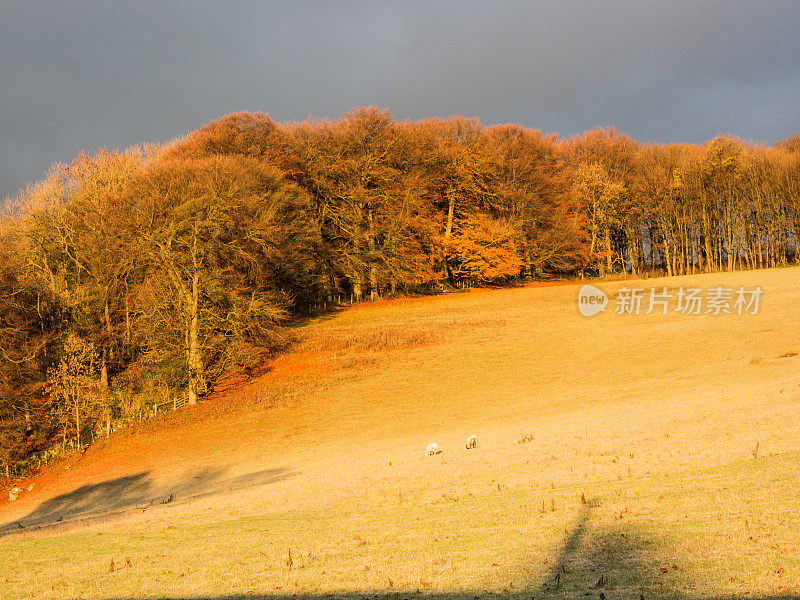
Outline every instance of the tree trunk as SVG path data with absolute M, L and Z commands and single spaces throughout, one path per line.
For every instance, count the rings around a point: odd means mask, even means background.
M 368 223 L 368 237 L 369 265 L 369 277 L 370 297 L 372 301 L 378 300 L 378 273 L 376 251 L 373 215 L 371 208 L 367 213 Z
M 451 192 L 449 195 L 449 200 L 448 215 L 445 234 L 445 240 L 449 240 L 451 236 L 454 214 L 455 194 Z
M 657 251 L 656 242 L 656 227 L 650 226 L 648 230 L 649 232 L 649 239 L 648 243 L 649 257 L 651 271 L 654 271 L 656 267 L 656 255 Z M 644 253 L 644 246 L 643 251 Z
M 370 297 L 373 302 L 379 298 L 378 280 L 377 273 L 377 267 L 374 263 L 370 267 L 369 279 L 370 289 Z
M 199 346 L 198 300 L 199 276 L 195 270 L 192 281 L 192 288 L 191 295 L 189 299 L 188 340 L 188 361 L 189 379 L 188 402 L 191 405 L 196 404 L 199 396 L 204 390 L 203 379 L 203 369 L 201 353 Z
M 75 417 L 76 429 L 77 445 L 77 449 L 80 450 L 82 446 L 81 441 L 80 418 L 79 405 L 79 401 L 77 395 L 74 398 Z
M 449 196 L 448 214 L 445 233 L 445 245 L 448 242 L 452 234 L 454 215 L 455 193 L 450 191 Z M 446 254 L 445 255 L 444 264 L 448 281 L 451 285 L 454 284 L 454 276 Z
M 101 351 L 101 363 L 99 388 L 100 398 L 104 406 L 107 408 L 109 393 L 108 362 L 114 358 L 110 347 L 111 333 L 110 313 L 108 300 L 107 297 L 104 306 L 104 326 L 105 332 L 102 350 Z
M 126 330 L 125 335 L 126 343 L 129 344 L 131 343 L 131 324 L 130 320 L 129 297 L 129 293 L 126 287 L 125 300 L 125 312 Z
M 662 227 L 663 234 L 662 235 L 663 253 L 663 257 L 662 262 L 664 262 L 666 267 L 667 272 L 667 276 L 673 276 L 673 261 L 668 238 L 667 233 L 669 228 Z
M 199 268 L 197 243 L 198 239 L 197 224 L 195 224 L 192 252 L 192 261 L 193 265 L 191 289 L 187 295 L 186 302 L 188 310 L 187 319 L 187 363 L 189 375 L 188 394 L 188 403 L 192 405 L 196 404 L 198 399 L 205 391 L 205 385 L 202 358 L 199 342 Z
M 24 416 L 25 420 L 26 434 L 29 435 L 32 430 L 31 417 L 29 406 L 26 402 L 25 407 Z
M 710 220 L 706 207 L 704 205 L 703 210 L 704 240 L 705 246 L 706 272 L 712 272 L 713 270 L 712 265 L 715 258 L 714 250 L 712 248 L 712 240 Z
M 793 221 L 793 237 L 794 259 L 794 263 L 800 263 L 800 227 L 797 222 L 798 221 Z
M 628 247 L 628 256 L 630 264 L 631 273 L 634 278 L 637 274 L 637 269 L 639 262 L 639 255 L 638 250 L 639 246 L 637 237 L 636 236 L 636 226 L 629 226 L 627 231 Z
M 107 393 L 109 385 L 108 382 L 108 372 L 106 354 L 107 350 L 104 348 L 101 358 L 100 388 L 100 392 L 104 395 Z

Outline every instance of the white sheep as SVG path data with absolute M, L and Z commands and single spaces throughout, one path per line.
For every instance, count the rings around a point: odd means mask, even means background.
M 438 443 L 434 442 L 433 442 L 429 444 L 428 445 L 426 449 L 426 455 L 431 456 L 437 454 L 441 452 L 439 448 Z
M 473 449 L 477 447 L 477 435 L 471 435 L 468 439 L 467 441 L 466 448 L 469 449 Z

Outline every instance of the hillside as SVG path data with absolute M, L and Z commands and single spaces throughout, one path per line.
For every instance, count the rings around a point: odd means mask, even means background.
M 296 328 L 296 345 L 248 382 L 235 382 L 206 401 L 113 435 L 84 453 L 48 468 L 16 502 L 0 504 L 0 564 L 15 566 L 0 573 L 0 597 L 179 597 L 232 594 L 337 594 L 422 591 L 471 595 L 492 591 L 565 595 L 603 588 L 594 585 L 602 574 L 615 597 L 666 596 L 786 595 L 800 593 L 797 495 L 791 491 L 800 463 L 800 355 L 796 300 L 800 291 L 800 267 L 598 284 L 601 288 L 762 287 L 761 307 L 757 315 L 614 315 L 614 299 L 606 312 L 588 319 L 577 314 L 577 285 L 535 286 L 365 303 Z M 423 451 L 434 440 L 444 452 L 428 458 Z M 464 444 L 470 434 L 478 434 L 479 448 L 467 451 Z
M 334 120 L 276 123 L 264 113 L 231 113 L 165 145 L 79 153 L 69 164 L 54 165 L 42 180 L 21 190 L 0 218 L 0 471 L 13 472 L 59 441 L 83 445 L 116 422 L 138 420 L 157 403 L 181 393 L 191 405 L 206 397 L 223 374 L 257 367 L 284 347 L 290 324 L 349 303 L 467 288 L 516 285 L 554 278 L 652 277 L 776 268 L 798 264 L 800 155 L 789 141 L 771 148 L 720 135 L 701 145 L 641 144 L 618 130 L 597 128 L 565 140 L 517 125 L 482 126 L 478 120 L 457 116 L 397 122 L 387 110 L 360 106 Z M 448 341 L 458 324 L 444 324 L 442 339 Z

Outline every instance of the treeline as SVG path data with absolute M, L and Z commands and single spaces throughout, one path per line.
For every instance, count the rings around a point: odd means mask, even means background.
M 88 438 L 115 423 L 146 414 L 153 403 L 180 390 L 193 402 L 208 392 L 224 371 L 253 366 L 286 344 L 285 324 L 294 316 L 388 295 L 485 284 L 501 284 L 553 275 L 676 274 L 781 265 L 798 259 L 796 244 L 800 230 L 800 136 L 770 147 L 748 144 L 731 137 L 718 137 L 703 145 L 642 145 L 614 130 L 599 129 L 565 140 L 513 125 L 482 127 L 477 120 L 458 117 L 401 123 L 375 108 L 360 108 L 337 120 L 278 124 L 262 114 L 234 113 L 167 145 L 81 155 L 68 165 L 55 165 L 44 180 L 20 192 L 7 206 L 0 222 L 0 464 L 10 465 L 56 442 Z

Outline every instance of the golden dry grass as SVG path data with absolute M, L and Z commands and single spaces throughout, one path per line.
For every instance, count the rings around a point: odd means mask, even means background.
M 689 597 L 796 597 L 800 592 L 800 417 L 800 332 L 797 303 L 800 293 L 800 268 L 598 284 L 609 292 L 621 286 L 760 286 L 764 289 L 759 315 L 616 315 L 610 311 L 587 320 L 576 312 L 577 286 L 517 288 L 365 304 L 303 327 L 295 350 L 275 360 L 269 372 L 198 407 L 159 418 L 135 431 L 123 431 L 89 452 L 68 471 L 60 464 L 35 480 L 35 491 L 0 509 L 0 522 L 25 522 L 42 502 L 57 500 L 75 489 L 145 472 L 153 497 L 175 488 L 177 501 L 87 524 L 80 523 L 0 537 L 0 597 L 61 598 L 220 597 L 239 594 L 294 595 L 422 594 L 471 598 L 498 593 L 528 597 Z M 183 483 L 207 469 L 218 469 L 216 485 L 194 495 Z M 226 485 L 269 470 L 285 474 L 264 485 L 239 485 L 221 494 Z M 437 440 L 444 453 L 425 458 L 425 445 Z M 476 432 L 480 447 L 467 452 L 464 441 Z

